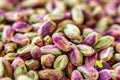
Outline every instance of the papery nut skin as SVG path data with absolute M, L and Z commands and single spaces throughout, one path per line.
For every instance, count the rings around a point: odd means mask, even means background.
M 83 80 L 83 78 L 80 72 L 76 70 L 74 70 L 71 75 L 71 80 L 78 80 L 76 79 L 80 80 Z
M 60 33 L 54 33 L 52 36 L 53 42 L 57 47 L 63 51 L 70 51 L 71 49 L 71 47 L 69 41 Z

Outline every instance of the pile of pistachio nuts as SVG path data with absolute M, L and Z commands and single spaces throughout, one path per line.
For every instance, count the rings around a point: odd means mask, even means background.
M 120 0 L 0 0 L 0 80 L 120 80 Z

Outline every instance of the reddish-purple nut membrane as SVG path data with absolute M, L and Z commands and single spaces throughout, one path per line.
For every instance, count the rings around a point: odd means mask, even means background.
M 0 0 L 0 80 L 120 80 L 120 0 Z

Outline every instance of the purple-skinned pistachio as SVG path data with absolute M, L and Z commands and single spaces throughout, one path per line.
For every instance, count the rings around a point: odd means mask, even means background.
M 104 69 L 100 71 L 99 72 L 99 80 L 108 80 L 112 79 L 111 72 L 112 71 L 108 69 Z
M 31 40 L 38 35 L 37 34 L 36 32 L 29 32 L 24 34 L 26 36 Z
M 5 68 L 4 67 L 3 60 L 2 62 L 3 58 L 1 56 L 0 59 L 0 78 L 2 78 L 4 74 L 5 69 L 4 71 Z
M 92 46 L 97 43 L 100 36 L 98 33 L 94 32 L 90 33 L 87 37 L 86 36 L 83 42 L 83 44 L 86 44 Z
M 65 76 L 63 76 L 62 79 L 59 80 L 71 80 Z
M 38 23 L 32 24 L 33 30 L 35 32 L 37 32 L 43 23 L 44 22 L 40 22 Z
M 55 59 L 55 56 L 52 54 L 45 54 L 47 55 L 42 55 L 41 58 L 41 65 L 47 67 L 51 67 L 52 66 Z
M 14 71 L 14 77 L 16 78 L 21 75 L 24 74 L 28 73 L 27 72 L 27 69 L 25 65 L 23 64 L 21 65 L 19 65 Z
M 16 21 L 18 22 L 15 22 L 12 26 L 15 31 L 20 32 L 24 32 L 22 33 L 29 32 L 32 28 L 32 26 L 25 22 L 21 21 Z
M 90 56 L 94 54 L 94 49 L 91 47 L 85 44 L 80 44 L 78 45 L 77 46 L 79 50 L 80 50 L 84 57 L 85 56 Z
M 45 80 L 60 80 L 63 76 L 63 72 L 61 70 L 49 69 L 44 69 L 46 70 L 42 70 L 38 71 L 39 78 Z
M 115 61 L 120 61 L 120 53 L 115 53 L 114 55 Z
M 32 59 L 28 60 L 27 61 L 26 59 L 25 64 L 28 70 L 37 70 L 39 67 L 40 66 L 39 61 Z
M 72 46 L 72 48 L 70 52 L 68 54 L 69 58 L 71 62 L 74 66 L 78 66 L 82 65 L 83 61 L 83 56 L 81 52 L 79 50 L 76 45 L 72 44 L 71 48 Z
M 62 54 L 61 50 L 54 45 L 45 45 L 47 46 L 42 46 L 40 49 L 43 54 L 53 54 L 57 56 L 58 55 Z
M 15 49 L 17 49 L 17 44 L 15 43 L 7 43 L 4 45 L 4 49 L 6 53 L 14 52 Z
M 71 12 L 73 21 L 77 24 L 82 24 L 84 21 L 84 16 L 82 10 L 77 7 L 73 7 L 72 11 Z
M 27 76 L 31 78 L 33 80 L 39 80 L 39 79 L 38 75 L 36 71 L 30 70 L 27 74 Z
M 21 65 L 25 64 L 23 59 L 19 58 L 21 57 L 16 57 L 13 61 L 11 65 L 14 69 L 14 70 L 20 65 Z
M 110 36 L 106 35 L 108 36 L 104 36 L 99 39 L 98 42 L 94 45 L 94 49 L 98 51 L 99 51 L 108 47 L 112 45 L 114 41 L 114 37 Z
M 33 80 L 31 78 L 24 74 L 20 75 L 17 77 L 16 76 L 16 80 Z
M 10 40 L 16 43 L 21 46 L 24 46 L 29 44 L 30 42 L 29 38 L 23 34 L 19 33 L 15 34 L 13 38 Z
M 114 50 L 113 47 L 109 47 L 101 51 L 99 56 L 101 60 L 108 61 L 113 57 Z
M 67 24 L 64 29 L 64 32 L 67 37 L 71 40 L 75 42 L 76 40 L 79 44 L 80 43 L 82 42 L 82 40 L 80 36 L 80 31 L 78 27 L 72 24 Z
M 97 80 L 99 75 L 98 76 L 98 72 L 94 67 L 87 65 L 82 65 L 84 66 L 80 66 L 77 68 L 79 72 L 80 71 L 82 73 L 85 78 L 85 79 L 96 80 Z
M 53 43 L 60 49 L 63 51 L 70 51 L 71 49 L 71 47 L 69 41 L 64 37 L 62 33 L 54 33 L 52 36 Z
M 41 36 L 37 36 L 33 38 L 31 42 L 32 45 L 36 45 L 40 47 L 44 46 L 43 45 L 43 41 Z
M 62 70 L 64 70 L 65 69 L 67 65 L 69 60 L 67 56 L 68 55 L 61 55 L 57 57 L 54 62 L 54 65 L 53 65 L 55 69 Z
M 90 33 L 94 32 L 93 29 L 89 28 L 84 28 L 83 31 L 83 37 L 87 37 Z
M 6 59 L 6 60 L 11 62 L 12 61 L 16 58 L 18 54 L 14 53 L 8 53 L 2 58 Z
M 70 78 L 71 74 L 75 68 L 75 66 L 69 61 L 67 66 L 65 70 L 66 70 L 67 77 L 68 75 Z
M 54 29 L 55 31 L 56 25 L 53 21 L 47 21 L 45 22 L 41 25 L 41 26 L 38 31 L 38 35 L 43 36 L 41 37 L 45 37 L 45 36 L 50 34 L 53 33 Z
M 93 55 L 89 56 L 86 57 L 84 61 L 85 61 L 85 64 L 87 64 L 91 66 L 94 66 L 96 61 L 98 58 L 98 53 L 96 51 Z
M 14 31 L 12 27 L 8 25 L 5 25 L 2 33 L 2 41 L 5 42 L 5 43 L 10 41 L 14 34 Z
M 42 53 L 39 47 L 38 46 L 34 46 L 33 49 L 32 47 L 30 52 L 32 57 L 32 58 L 36 60 L 40 60 L 40 59 L 42 55 Z
M 44 45 L 48 45 L 52 44 L 52 37 L 48 35 L 43 38 Z
M 13 75 L 13 69 L 10 63 L 5 59 L 3 59 L 4 69 L 5 67 L 4 75 L 8 77 L 11 77 L 12 79 Z
M 71 80 L 83 80 L 82 74 L 77 70 L 74 70 L 71 75 Z
M 116 24 L 114 24 L 110 27 L 111 28 L 106 31 L 106 35 L 110 35 L 116 38 L 120 36 L 120 31 L 119 33 L 120 29 L 120 26 Z
M 119 41 L 115 41 L 114 44 L 115 51 L 119 53 L 120 51 L 120 42 Z
M 41 0 L 43 1 L 39 0 L 33 0 L 35 1 L 27 0 L 26 2 L 26 0 L 22 2 L 22 7 L 26 8 L 33 7 L 41 6 L 45 4 L 46 2 L 46 0 Z

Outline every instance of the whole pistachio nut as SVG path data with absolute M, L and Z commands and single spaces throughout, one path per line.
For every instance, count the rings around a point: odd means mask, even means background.
M 18 54 L 14 53 L 8 53 L 2 58 L 6 59 L 6 60 L 11 62 L 12 61 L 16 58 Z
M 120 42 L 117 41 L 113 43 L 116 45 L 114 45 L 115 51 L 119 53 L 120 51 Z
M 21 57 L 16 57 L 13 61 L 11 65 L 14 69 L 15 70 L 18 66 L 23 65 L 25 64 L 23 60 L 24 59 L 19 58 Z
M 23 75 L 19 75 L 16 79 L 17 80 L 34 80 L 32 79 L 26 75 L 22 74 Z
M 71 80 L 83 80 L 82 74 L 77 70 L 74 70 L 71 75 Z
M 77 45 L 78 49 L 82 52 L 80 53 L 83 53 L 83 56 L 90 56 L 94 54 L 94 49 L 91 47 L 85 44 L 81 44 Z
M 90 33 L 94 32 L 93 29 L 89 28 L 84 28 L 83 31 L 83 37 L 87 37 Z
M 67 66 L 65 70 L 68 77 L 72 76 L 71 75 L 71 74 L 75 68 L 75 66 L 69 61 Z
M 24 32 L 22 33 L 29 32 L 32 28 L 32 26 L 25 22 L 21 21 L 18 21 L 14 23 L 13 26 L 12 26 L 15 31 L 20 32 Z
M 104 69 L 100 71 L 99 72 L 99 80 L 108 80 L 112 79 L 111 72 L 112 71 L 108 69 Z
M 44 70 L 40 70 L 38 73 L 38 75 L 40 79 L 45 79 L 43 80 L 47 79 L 48 80 L 52 78 L 52 80 L 60 80 L 63 76 L 63 72 L 60 70 L 50 69 L 46 69 Z
M 30 52 L 33 59 L 37 60 L 41 60 L 40 59 L 42 55 L 42 53 L 39 47 L 37 46 L 33 46 L 35 47 L 32 47 Z
M 77 68 L 79 72 L 80 71 L 82 73 L 85 78 L 85 79 L 96 80 L 97 80 L 99 75 L 98 76 L 98 72 L 94 67 L 87 65 L 82 65 L 84 66 L 80 66 Z
M 25 65 L 23 64 L 21 65 L 19 65 L 14 71 L 14 77 L 16 78 L 21 75 L 23 75 L 27 73 L 27 69 Z
M 3 59 L 4 69 L 5 69 L 4 74 L 6 77 L 10 77 L 11 79 L 13 76 L 13 69 L 10 63 L 11 62 L 9 62 L 5 59 Z
M 31 70 L 27 73 L 28 77 L 29 77 L 33 80 L 39 80 L 39 79 L 38 75 L 36 71 Z
M 61 70 L 65 69 L 67 65 L 69 60 L 67 56 L 68 55 L 61 55 L 57 57 L 54 62 L 54 68 L 57 69 Z
M 114 57 L 116 61 L 120 61 L 120 53 L 116 53 L 115 52 Z
M 114 40 L 114 37 L 110 36 L 103 36 L 103 38 L 102 36 L 94 46 L 94 50 L 95 48 L 98 52 L 99 51 L 108 47 L 113 44 Z
M 83 56 L 81 52 L 79 50 L 76 45 L 73 44 L 71 47 L 73 48 L 71 50 L 68 54 L 69 58 L 71 62 L 74 66 L 78 66 L 82 65 L 83 61 Z
M 8 25 L 5 25 L 2 33 L 2 41 L 5 42 L 5 43 L 10 41 L 14 34 L 14 31 L 12 27 Z
M 4 70 L 5 72 L 4 68 L 5 70 L 4 65 L 2 59 L 2 57 L 0 57 L 0 78 L 2 78 L 4 74 Z
M 54 33 L 52 36 L 53 42 L 57 47 L 63 51 L 70 51 L 71 49 L 71 47 L 69 41 L 64 37 L 62 33 Z
M 54 45 L 45 45 L 47 46 L 42 46 L 40 49 L 43 54 L 53 54 L 57 56 L 58 55 L 62 54 L 61 50 L 58 49 L 60 48 L 58 48 Z
M 26 36 L 31 40 L 38 35 L 37 34 L 36 32 L 28 32 L 24 34 Z
M 8 77 L 2 77 L 4 78 L 0 78 L 0 80 L 14 80 Z
M 33 30 L 35 32 L 37 32 L 43 23 L 44 22 L 40 22 L 38 23 L 32 24 Z
M 28 69 L 29 70 L 37 70 L 39 67 L 40 66 L 39 61 L 32 59 L 28 60 L 25 61 L 26 66 Z
M 47 55 L 42 55 L 41 58 L 41 65 L 47 67 L 51 67 L 52 66 L 55 59 L 55 56 L 52 54 L 45 54 Z
M 43 46 L 43 42 L 42 37 L 38 36 L 37 36 L 33 38 L 31 42 L 31 44 L 32 44 L 36 45 L 40 47 Z
M 41 37 L 45 37 L 45 36 L 50 34 L 53 33 L 54 29 L 55 31 L 56 25 L 53 21 L 47 21 L 45 22 L 41 25 L 41 26 L 38 31 L 38 35 L 43 36 Z
M 43 38 L 44 45 L 48 45 L 52 44 L 52 37 L 48 35 Z
M 12 43 L 6 43 L 4 46 L 5 52 L 8 53 L 16 51 L 14 50 L 17 49 L 17 45 L 18 44 L 14 43 L 10 42 Z
M 114 51 L 113 47 L 109 47 L 105 49 L 100 52 L 100 56 L 99 56 L 101 60 L 108 61 L 112 58 Z
M 98 33 L 94 32 L 90 33 L 87 37 L 86 36 L 83 42 L 85 44 L 92 46 L 97 43 L 100 36 Z
M 82 24 L 84 21 L 84 16 L 82 10 L 77 7 L 73 7 L 72 11 L 71 12 L 73 21 L 77 24 Z
M 15 34 L 13 38 L 11 40 L 21 46 L 24 46 L 29 44 L 30 42 L 29 38 L 26 36 L 20 33 L 16 33 L 18 34 Z

